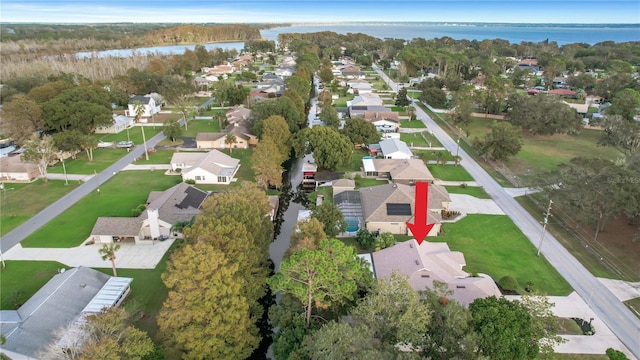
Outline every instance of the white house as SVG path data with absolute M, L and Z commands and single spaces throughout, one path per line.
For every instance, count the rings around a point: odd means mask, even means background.
M 413 154 L 405 142 L 397 139 L 387 139 L 379 142 L 383 158 L 388 159 L 409 159 L 413 158 Z
M 127 112 L 126 110 L 125 115 L 135 117 L 136 115 L 136 102 L 140 102 L 144 107 L 144 111 L 142 114 L 142 118 L 147 118 L 152 116 L 160 112 L 161 108 L 160 104 L 157 104 L 153 97 L 149 95 L 141 96 L 137 95 L 132 97 L 129 102 Z M 141 120 L 142 122 L 146 122 L 145 120 Z
M 174 171 L 180 169 L 182 175 L 183 181 L 192 180 L 199 184 L 229 184 L 233 181 L 233 177 L 237 172 L 240 166 L 240 161 L 215 149 L 205 153 L 181 152 L 174 153 L 171 160 L 171 166 Z
M 96 128 L 95 133 L 102 134 L 108 134 L 106 133 L 113 134 L 118 133 L 128 128 L 131 128 L 134 124 L 134 118 L 129 117 L 121 115 L 113 114 L 113 123 L 109 126 L 107 126 Z
M 355 97 L 352 101 L 347 101 L 347 107 L 356 106 L 383 106 L 383 100 L 377 94 L 371 93 L 365 93 Z

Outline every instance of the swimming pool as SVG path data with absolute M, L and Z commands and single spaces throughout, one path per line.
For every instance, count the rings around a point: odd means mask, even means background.
M 354 232 L 358 231 L 359 227 L 359 219 L 356 217 L 345 217 L 345 221 L 347 222 L 347 226 L 346 231 L 349 232 Z

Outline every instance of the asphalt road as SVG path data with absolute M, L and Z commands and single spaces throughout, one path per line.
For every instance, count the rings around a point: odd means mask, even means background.
M 640 359 L 640 320 L 623 304 L 560 244 L 554 236 L 547 232 L 541 252 L 544 256 L 569 283 L 574 289 L 636 357 Z M 475 180 L 494 200 L 521 230 L 537 249 L 539 245 L 542 232 L 542 225 L 534 218 L 512 197 L 471 157 L 461 148 L 457 150 L 457 143 L 428 116 L 419 106 L 415 106 L 417 111 L 416 115 L 420 118 L 439 141 L 448 149 L 453 152 L 458 151 L 463 160 L 461 164 Z M 375 68 L 379 75 L 397 92 L 398 87 L 380 69 Z
M 134 148 L 126 155 L 103 171 L 95 175 L 92 179 L 76 188 L 19 226 L 0 238 L 0 254 L 8 250 L 70 207 L 92 191 L 97 191 L 101 185 L 114 176 L 125 167 L 130 164 L 137 158 L 144 155 L 144 145 L 139 145 Z M 162 132 L 147 140 L 147 147 L 149 150 L 167 137 Z M 210 99 L 199 107 L 206 108 L 214 99 Z M 180 123 L 184 126 L 184 119 L 180 119 Z

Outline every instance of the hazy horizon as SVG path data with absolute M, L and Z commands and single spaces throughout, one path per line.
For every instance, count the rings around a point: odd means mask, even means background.
M 83 24 L 118 23 L 171 23 L 186 24 L 203 23 L 324 24 L 328 23 L 387 22 L 391 23 L 408 22 L 464 24 L 468 23 L 499 24 L 526 24 L 625 25 L 640 24 L 640 1 L 621 0 L 606 2 L 591 0 L 565 0 L 559 1 L 545 0 L 534 2 L 526 0 L 461 1 L 457 0 L 421 1 L 352 0 L 347 2 L 306 0 L 290 1 L 253 0 L 215 1 L 194 0 L 181 2 L 165 0 L 139 0 L 135 2 L 120 0 L 105 1 L 89 0 L 1 0 L 0 23 Z

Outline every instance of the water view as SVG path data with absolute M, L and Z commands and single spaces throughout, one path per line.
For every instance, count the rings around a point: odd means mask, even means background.
M 605 41 L 623 42 L 632 41 L 640 41 L 640 24 L 622 25 L 560 25 L 550 24 L 546 25 L 530 24 L 478 24 L 466 23 L 462 24 L 444 23 L 384 23 L 349 23 L 296 25 L 287 27 L 279 27 L 260 31 L 263 37 L 270 40 L 277 40 L 277 36 L 281 33 L 305 33 L 325 31 L 331 31 L 342 34 L 353 33 L 362 33 L 379 38 L 397 38 L 409 40 L 420 37 L 427 39 L 445 37 L 447 36 L 457 40 L 466 39 L 471 40 L 498 39 L 505 39 L 512 43 L 528 42 L 555 41 L 560 45 L 571 43 L 582 43 L 593 44 Z

